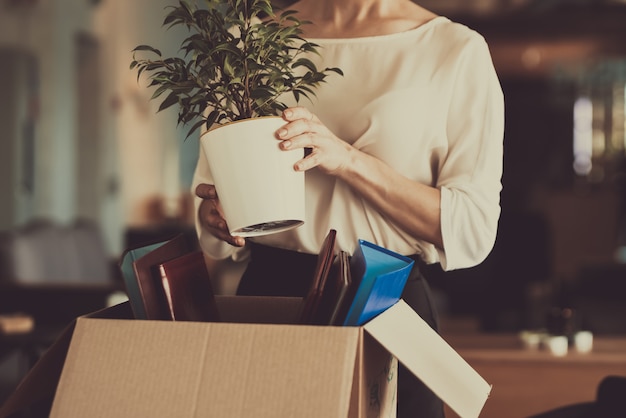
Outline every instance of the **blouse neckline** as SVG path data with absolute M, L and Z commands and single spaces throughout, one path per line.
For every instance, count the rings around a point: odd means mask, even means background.
M 310 37 L 312 38 L 305 37 L 306 41 L 321 44 L 332 44 L 361 43 L 365 43 L 375 41 L 381 41 L 388 40 L 422 32 L 427 30 L 432 26 L 441 21 L 445 21 L 450 20 L 446 17 L 440 15 L 414 28 L 400 32 L 387 34 L 345 38 L 322 38 Z

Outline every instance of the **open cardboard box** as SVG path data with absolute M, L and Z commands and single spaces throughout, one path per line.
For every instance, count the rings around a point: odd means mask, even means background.
M 47 416 L 64 418 L 131 417 L 301 417 L 394 417 L 396 411 L 397 361 L 401 362 L 428 386 L 461 417 L 478 417 L 492 388 L 437 334 L 402 300 L 361 327 L 306 326 L 295 324 L 301 298 L 218 296 L 217 301 L 223 322 L 215 323 L 130 320 L 132 314 L 128 302 L 76 319 L 33 368 L 0 410 L 0 418 L 16 416 Z M 27 415 L 13 415 L 17 410 Z

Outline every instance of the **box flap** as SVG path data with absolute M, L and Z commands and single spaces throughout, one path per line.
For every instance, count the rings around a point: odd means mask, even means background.
M 221 322 L 246 323 L 287 324 L 298 324 L 298 314 L 302 301 L 302 297 L 276 297 L 248 296 L 216 295 L 215 297 L 218 310 L 220 314 Z
M 453 410 L 462 417 L 478 417 L 491 391 L 491 386 L 437 333 L 401 299 L 400 301 L 383 313 L 364 325 L 365 330 L 371 335 L 438 396 Z
M 4 418 L 13 416 L 13 414 L 21 412 L 27 414 L 23 416 L 45 416 L 51 405 L 57 383 L 63 367 L 65 357 L 70 341 L 75 322 L 72 322 L 62 333 L 52 346 L 48 349 L 43 357 L 33 366 L 25 377 L 21 381 L 15 390 L 4 403 L 0 409 L 0 418 Z
M 64 363 L 66 355 L 75 326 L 77 320 L 73 320 L 66 328 L 55 342 L 32 368 L 20 383 L 16 389 L 5 402 L 0 409 L 0 418 L 7 418 L 20 411 L 28 411 L 27 416 L 47 416 L 49 411 Z M 109 308 L 99 310 L 87 316 L 96 318 L 123 317 L 130 318 L 132 314 L 127 301 L 123 303 Z
M 317 418 L 321 416 L 338 417 L 347 416 L 359 336 L 359 328 L 327 327 L 306 327 L 294 325 L 237 324 L 185 322 L 106 320 L 79 318 L 76 326 L 51 412 L 51 417 L 93 417 L 174 416 L 178 417 L 217 416 L 230 418 L 292 416 Z

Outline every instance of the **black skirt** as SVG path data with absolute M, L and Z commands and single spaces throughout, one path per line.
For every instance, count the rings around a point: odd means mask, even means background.
M 301 253 L 250 243 L 251 251 L 250 261 L 242 277 L 237 291 L 237 295 L 276 296 L 288 296 L 303 297 L 307 292 L 312 280 L 317 261 L 317 255 Z M 443 402 L 420 381 L 400 364 L 398 375 L 398 418 L 444 418 Z M 412 257 L 416 262 L 407 282 L 402 296 L 403 300 L 429 324 L 434 330 L 438 330 L 437 315 L 427 282 L 423 275 L 424 265 L 418 257 Z

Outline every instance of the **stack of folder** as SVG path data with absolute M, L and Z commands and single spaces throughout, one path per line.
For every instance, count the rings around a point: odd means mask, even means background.
M 335 250 L 336 230 L 330 229 L 319 252 L 316 267 L 310 288 L 302 300 L 299 316 L 299 323 L 314 325 L 361 326 L 399 301 L 414 263 L 414 260 L 364 240 L 360 240 L 353 255 Z M 197 321 L 218 322 L 219 317 L 208 271 L 201 251 L 192 251 L 183 236 L 179 235 L 170 240 L 151 244 L 125 251 L 120 266 L 135 319 L 141 319 Z
M 360 240 L 354 253 L 351 257 L 344 251 L 334 252 L 336 230 L 331 230 L 327 236 L 318 258 L 317 268 L 310 290 L 303 300 L 303 306 L 300 323 L 325 325 L 360 326 L 392 306 L 400 299 L 413 265 L 414 260 L 364 240 Z
M 193 250 L 182 234 L 169 240 L 150 244 L 125 251 L 120 264 L 120 268 L 135 319 L 215 322 L 220 320 L 209 275 L 202 252 Z

